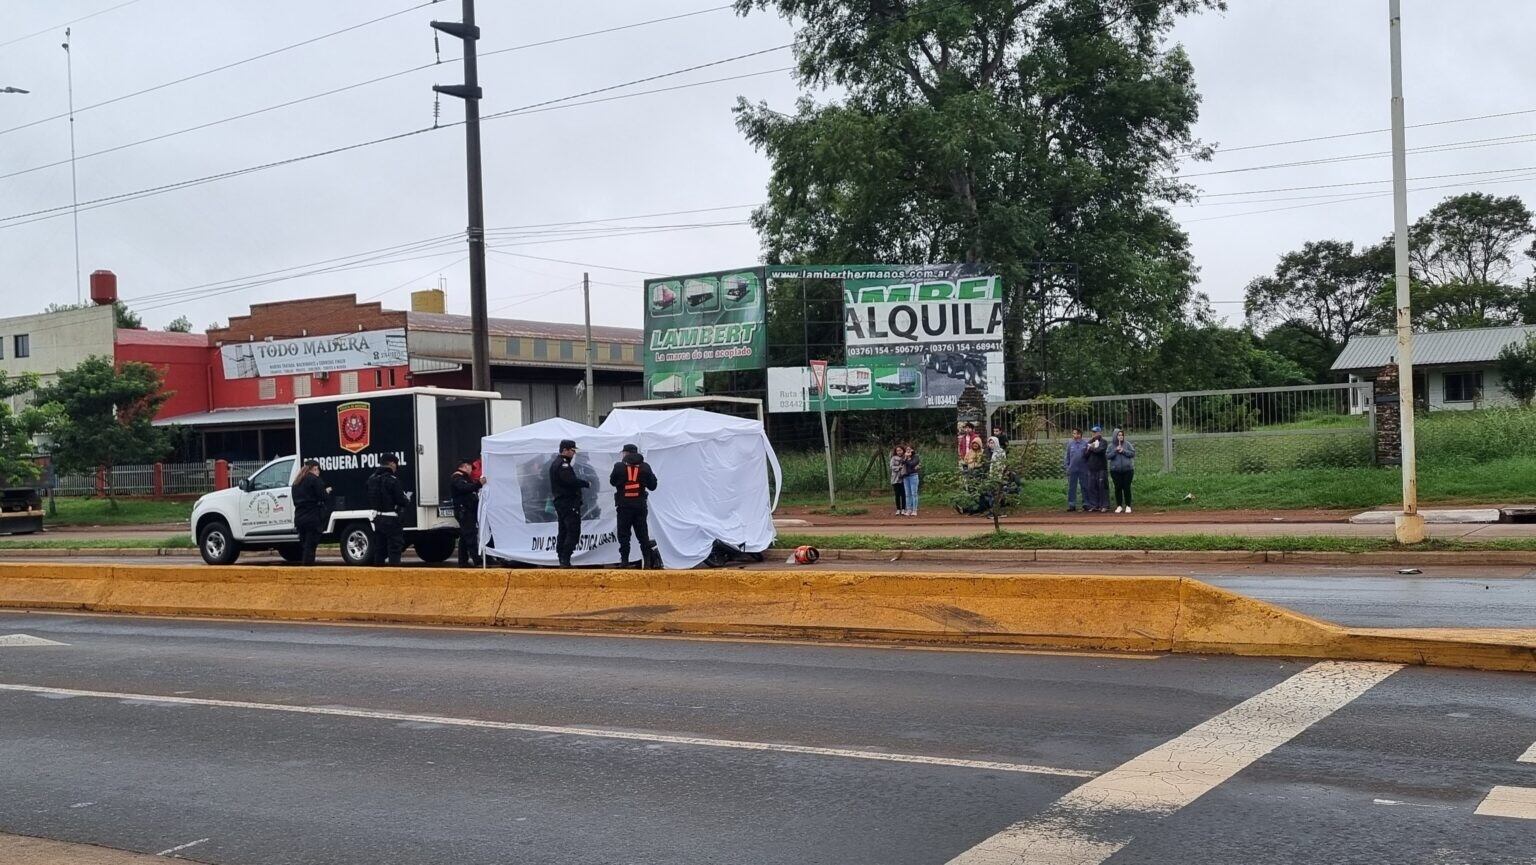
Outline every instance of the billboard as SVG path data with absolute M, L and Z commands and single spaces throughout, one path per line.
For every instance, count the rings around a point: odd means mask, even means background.
M 768 277 L 838 279 L 843 281 L 843 329 L 846 363 L 828 370 L 827 409 L 850 410 L 954 407 L 967 386 L 976 386 L 990 403 L 1004 399 L 1004 297 L 1000 278 L 972 265 L 938 265 L 916 266 L 877 265 L 825 267 L 769 268 Z M 787 367 L 768 370 L 768 411 L 787 412 L 816 410 L 820 396 L 803 367 Z
M 702 395 L 705 372 L 760 369 L 765 363 L 764 314 L 765 304 L 763 271 L 757 268 L 646 281 L 645 286 L 645 327 L 644 366 L 647 397 L 658 398 Z
M 404 328 L 389 329 L 300 338 L 256 341 L 226 344 L 219 347 L 225 380 L 332 372 L 379 367 L 403 366 L 409 363 Z

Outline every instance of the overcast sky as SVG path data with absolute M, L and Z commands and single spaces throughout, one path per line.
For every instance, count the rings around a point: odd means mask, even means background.
M 79 200 L 89 201 L 267 163 L 431 126 L 434 84 L 460 80 L 460 64 L 428 68 L 323 98 L 96 156 L 86 155 L 434 62 L 431 18 L 457 19 L 459 3 L 442 2 L 235 68 L 88 110 L 79 109 L 411 7 L 411 0 L 269 0 L 259 3 L 123 0 L 3 0 L 0 4 L 0 84 L 32 91 L 0 95 L 0 131 L 65 113 L 67 105 L 62 29 L 12 42 L 38 30 L 110 8 L 72 26 Z M 489 304 L 495 316 L 580 321 L 580 273 L 592 271 L 594 323 L 639 326 L 643 274 L 687 273 L 756 263 L 759 241 L 742 220 L 763 195 L 768 165 L 736 132 L 730 109 L 739 95 L 790 111 L 796 95 L 783 50 L 586 98 L 601 98 L 758 72 L 754 77 L 487 121 L 484 127 L 487 222 L 502 253 L 489 256 Z M 80 213 L 80 270 L 113 269 L 122 295 L 156 328 L 184 313 L 201 329 L 266 300 L 350 292 L 405 309 L 410 291 L 445 282 L 451 311 L 468 312 L 463 241 L 442 240 L 465 225 L 463 129 L 454 127 Z M 1234 0 L 1232 11 L 1185 20 L 1174 36 L 1192 55 L 1203 105 L 1198 134 L 1226 149 L 1380 129 L 1388 125 L 1387 0 Z M 1239 316 L 1243 285 L 1307 239 L 1337 238 L 1370 243 L 1391 231 L 1390 162 L 1386 156 L 1249 171 L 1258 166 L 1385 152 L 1390 138 L 1382 133 L 1232 151 L 1182 169 L 1195 177 L 1206 198 L 1174 211 L 1192 235 L 1201 284 L 1224 314 Z M 793 31 L 777 18 L 720 11 L 491 56 L 480 63 L 486 115 L 786 44 Z M 1535 21 L 1525 0 L 1404 0 L 1408 123 L 1533 110 Z M 76 297 L 72 225 L 68 210 L 26 224 L 6 217 L 70 205 L 69 123 L 56 119 L 0 135 L 0 175 L 66 162 L 0 180 L 0 316 L 24 313 Z M 1456 149 L 1409 155 L 1409 173 L 1419 191 L 1409 198 L 1412 217 L 1447 195 L 1472 190 L 1531 196 L 1536 175 L 1536 112 L 1408 130 L 1410 148 L 1453 144 Z M 585 0 L 560 4 L 481 0 L 482 53 L 719 6 L 726 0 Z M 255 281 L 329 266 L 376 264 L 252 286 Z M 443 121 L 462 120 L 462 102 L 443 98 Z M 458 41 L 442 38 L 443 58 L 460 57 Z

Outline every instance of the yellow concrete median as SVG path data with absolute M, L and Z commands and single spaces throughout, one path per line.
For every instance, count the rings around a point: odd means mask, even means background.
M 1536 671 L 1536 632 L 1348 629 L 1182 577 L 715 571 L 460 570 L 142 565 L 84 566 L 52 562 L 0 564 L 0 606 L 172 615 L 209 615 L 300 620 L 400 622 L 721 635 L 747 634 L 1158 652 L 1185 652 L 1390 661 L 1482 669 Z

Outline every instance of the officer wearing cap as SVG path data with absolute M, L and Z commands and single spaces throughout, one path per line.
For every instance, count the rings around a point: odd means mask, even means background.
M 621 556 L 620 567 L 629 567 L 630 536 L 632 531 L 639 543 L 642 562 L 646 562 L 652 546 L 648 531 L 648 493 L 657 489 L 657 480 L 651 468 L 639 453 L 637 444 L 625 444 L 623 448 L 623 458 L 613 466 L 610 476 L 610 483 L 615 489 L 617 536 Z
M 382 459 L 382 464 L 367 481 L 367 492 L 369 505 L 376 513 L 373 525 L 375 534 L 374 565 L 379 566 L 399 566 L 405 543 L 401 517 L 405 511 L 411 504 L 396 473 L 399 460 L 394 454 L 387 454 Z
M 316 552 L 324 526 L 325 519 L 324 514 L 331 489 L 320 479 L 320 465 L 317 460 L 309 459 L 303 462 L 300 474 L 292 489 L 292 499 L 295 510 L 295 529 L 299 535 L 301 548 L 300 564 L 306 566 L 314 565 Z
M 460 460 L 450 480 L 450 492 L 455 518 L 459 526 L 458 561 L 460 567 L 481 567 L 481 561 L 479 545 L 478 514 L 480 490 L 487 480 L 474 470 L 474 460 L 466 459 Z
M 559 566 L 567 568 L 572 566 L 572 558 L 581 533 L 582 490 L 590 486 L 589 482 L 578 477 L 572 465 L 577 449 L 576 441 L 563 439 L 559 445 L 559 454 L 551 464 L 549 470 L 550 489 L 558 523 L 558 530 L 556 548 Z

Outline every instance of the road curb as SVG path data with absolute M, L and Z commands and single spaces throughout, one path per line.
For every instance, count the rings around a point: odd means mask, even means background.
M 175 557 L 196 557 L 200 554 L 196 549 L 176 548 L 14 548 L 0 549 L 0 559 L 26 559 L 49 558 L 93 557 L 138 558 Z
M 35 563 L 0 563 L 0 607 L 309 621 L 446 624 L 584 631 L 731 636 L 749 635 L 956 645 L 1268 656 L 1387 662 L 1536 673 L 1536 630 L 1350 629 L 1184 577 L 1040 574 L 1024 575 L 846 572 L 809 569 L 788 571 L 440 570 L 153 564 Z
M 1536 551 L 1481 550 L 1463 551 L 1379 551 L 1352 553 L 1312 551 L 1128 550 L 911 550 L 897 549 L 875 550 L 819 549 L 822 560 L 856 562 L 891 562 L 1017 564 L 1039 563 L 1102 564 L 1154 563 L 1167 564 L 1265 564 L 1356 565 L 1536 565 Z M 765 557 L 788 556 L 792 550 L 775 548 L 765 552 Z

